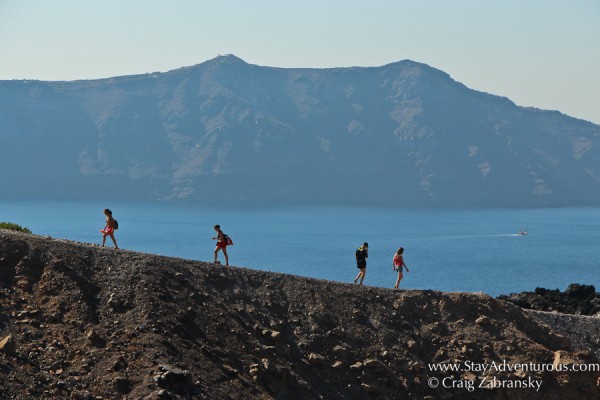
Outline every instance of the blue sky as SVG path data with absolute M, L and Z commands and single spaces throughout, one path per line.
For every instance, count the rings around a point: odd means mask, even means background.
M 98 1 L 64 0 L 0 0 L 0 80 L 17 79 L 61 80 L 89 79 L 169 70 L 200 63 L 222 54 L 234 54 L 252 64 L 282 67 L 312 67 L 378 66 L 405 59 L 423 62 L 448 73 L 455 79 L 474 89 L 508 97 L 519 105 L 555 110 L 600 124 L 600 0 L 412 0 L 318 0 L 289 1 L 283 0 L 106 0 Z

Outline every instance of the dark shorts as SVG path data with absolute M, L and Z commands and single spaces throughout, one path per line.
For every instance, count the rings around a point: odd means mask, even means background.
M 357 264 L 357 268 L 359 269 L 363 269 L 367 267 L 366 263 L 364 264 Z
M 217 242 L 217 248 L 221 249 L 225 249 L 227 245 L 227 243 L 223 241 L 224 242 Z

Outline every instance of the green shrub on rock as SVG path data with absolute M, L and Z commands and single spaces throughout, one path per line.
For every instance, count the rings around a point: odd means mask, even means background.
M 11 230 L 28 233 L 33 233 L 28 228 L 20 226 L 20 225 L 14 223 L 6 222 L 0 222 L 0 229 L 6 229 Z

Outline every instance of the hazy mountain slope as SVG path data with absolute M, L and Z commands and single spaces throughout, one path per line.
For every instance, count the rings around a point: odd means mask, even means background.
M 7 194 L 85 197 L 111 192 L 114 197 L 244 201 L 505 205 L 548 205 L 599 204 L 600 194 L 600 127 L 559 113 L 518 107 L 507 99 L 471 90 L 441 71 L 409 60 L 374 68 L 284 69 L 250 65 L 233 56 L 223 56 L 199 65 L 167 72 L 90 81 L 60 82 L 0 81 L 0 138 L 3 156 L 0 162 L 0 176 L 6 184 Z

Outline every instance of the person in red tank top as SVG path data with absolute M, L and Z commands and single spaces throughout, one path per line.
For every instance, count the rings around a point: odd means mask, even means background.
M 400 281 L 402 280 L 403 276 L 403 268 L 405 268 L 407 273 L 409 270 L 406 266 L 403 259 L 403 254 L 404 250 L 401 246 L 393 258 L 393 266 L 394 270 L 398 272 L 398 274 L 396 282 L 394 286 L 395 290 L 399 288 Z

